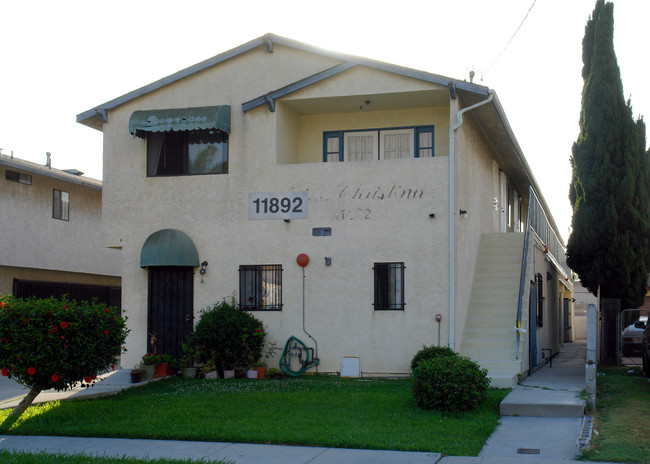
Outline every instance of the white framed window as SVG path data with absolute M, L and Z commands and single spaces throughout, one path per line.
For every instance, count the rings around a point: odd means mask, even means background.
M 323 162 L 352 161 L 367 161 L 416 158 L 430 158 L 434 156 L 434 126 L 416 126 L 418 127 L 395 128 L 348 131 L 328 131 L 323 133 Z

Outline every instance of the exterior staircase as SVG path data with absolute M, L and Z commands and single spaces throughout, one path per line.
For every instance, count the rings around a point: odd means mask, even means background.
M 488 371 L 492 386 L 502 388 L 512 387 L 516 385 L 521 368 L 521 361 L 515 358 L 516 336 L 514 329 L 517 312 L 522 255 L 524 235 L 519 233 L 482 234 L 472 287 L 468 311 L 461 344 L 460 353 L 470 358 Z

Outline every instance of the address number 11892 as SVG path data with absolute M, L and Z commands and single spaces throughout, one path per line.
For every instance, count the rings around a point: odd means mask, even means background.
M 280 193 L 273 192 L 269 193 L 253 193 L 249 194 L 248 203 L 248 219 L 307 219 L 307 205 L 308 201 L 307 192 L 282 192 Z

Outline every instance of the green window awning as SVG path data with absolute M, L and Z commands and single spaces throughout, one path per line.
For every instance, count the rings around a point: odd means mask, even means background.
M 188 108 L 135 111 L 131 116 L 129 123 L 129 132 L 133 135 L 144 138 L 146 132 L 184 131 L 202 129 L 217 129 L 229 133 L 231 129 L 230 124 L 231 109 L 230 105 Z
M 199 262 L 198 253 L 192 240 L 184 232 L 173 229 L 164 229 L 151 234 L 146 240 L 141 250 L 140 267 L 143 268 L 153 266 L 182 266 L 199 267 Z

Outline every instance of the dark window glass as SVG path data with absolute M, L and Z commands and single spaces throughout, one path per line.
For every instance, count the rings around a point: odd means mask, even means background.
M 242 265 L 239 267 L 240 297 L 240 308 L 247 311 L 258 310 L 275 310 L 280 311 L 282 308 L 282 265 Z
M 8 170 L 6 172 L 6 178 L 7 180 L 28 185 L 32 185 L 32 176 L 30 175 Z
M 175 131 L 163 132 L 151 132 L 147 134 L 147 177 L 187 175 L 216 174 L 224 174 L 228 172 L 228 133 L 215 129 L 213 130 Z
M 404 310 L 405 306 L 404 297 L 404 271 L 405 267 L 403 262 L 391 262 L 387 263 L 374 263 L 374 310 Z
M 52 216 L 53 218 L 68 221 L 69 219 L 69 206 L 70 198 L 69 193 L 61 190 L 53 189 L 53 209 Z

